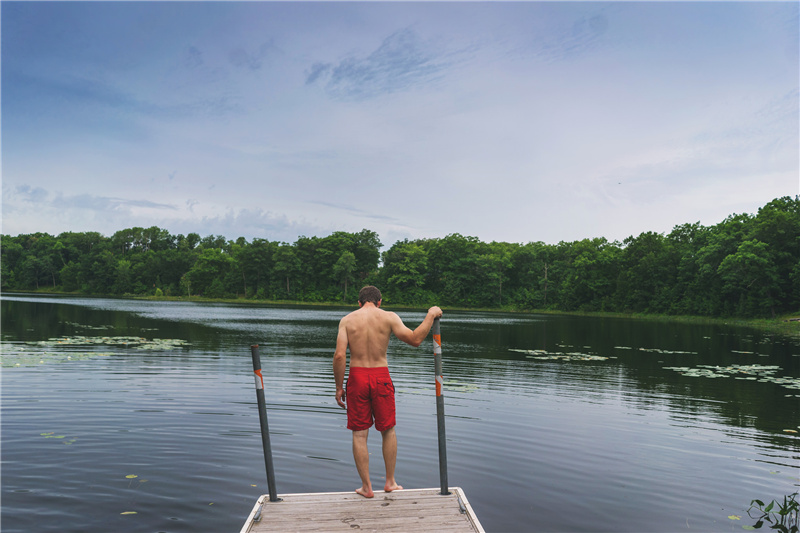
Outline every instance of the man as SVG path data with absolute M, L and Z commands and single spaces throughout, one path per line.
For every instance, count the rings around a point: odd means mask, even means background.
M 336 400 L 341 407 L 347 409 L 348 427 L 353 433 L 353 454 L 362 485 L 355 492 L 370 499 L 374 496 L 369 475 L 369 455 L 367 445 L 368 432 L 373 423 L 382 436 L 382 448 L 386 472 L 386 482 L 383 489 L 387 492 L 402 489 L 395 479 L 395 467 L 397 450 L 394 389 L 388 370 L 387 347 L 392 333 L 400 340 L 415 347 L 420 345 L 427 336 L 435 318 L 442 316 L 442 310 L 435 306 L 429 309 L 423 322 L 413 331 L 405 326 L 397 314 L 379 309 L 382 301 L 380 290 L 373 286 L 366 286 L 359 292 L 359 309 L 348 314 L 340 321 L 333 363 L 333 368 L 336 385 Z M 349 347 L 350 354 L 350 368 L 346 391 L 343 385 Z

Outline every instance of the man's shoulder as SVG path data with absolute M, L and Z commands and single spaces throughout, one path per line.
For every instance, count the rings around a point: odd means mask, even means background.
M 382 313 L 381 317 L 384 323 L 387 323 L 391 325 L 399 322 L 402 323 L 402 321 L 397 313 L 390 311 L 382 310 L 381 309 Z
M 400 318 L 395 312 L 377 308 L 369 310 L 363 308 L 359 308 L 345 315 L 340 321 L 341 324 L 353 320 L 357 320 L 363 317 L 372 316 L 376 316 L 383 320 L 395 320 Z
M 362 317 L 366 316 L 365 309 L 360 308 L 350 312 L 340 319 L 340 323 L 345 323 L 354 320 L 358 320 Z
M 346 323 L 348 321 L 353 319 L 354 315 L 356 315 L 359 311 L 360 310 L 355 310 L 350 312 L 344 316 L 340 319 L 340 324 Z

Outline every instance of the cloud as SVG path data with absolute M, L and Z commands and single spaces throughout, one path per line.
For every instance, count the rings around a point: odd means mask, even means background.
M 228 56 L 229 62 L 236 67 L 245 68 L 252 70 L 257 70 L 261 68 L 262 62 L 267 56 L 271 50 L 276 49 L 274 44 L 271 40 L 260 45 L 258 49 L 252 53 L 247 52 L 244 48 L 238 47 L 231 51 Z
M 48 196 L 48 192 L 44 189 L 39 187 L 33 188 L 28 185 L 24 185 L 15 187 L 15 191 L 20 199 L 25 202 L 36 203 L 42 203 Z
M 203 65 L 204 61 L 202 57 L 202 53 L 199 49 L 194 46 L 189 46 L 184 55 L 183 62 L 184 66 L 191 68 L 195 68 L 199 67 Z
M 587 55 L 602 46 L 603 40 L 610 27 L 610 20 L 603 11 L 595 14 L 585 15 L 575 20 L 569 25 L 557 26 L 551 30 L 543 33 L 545 37 L 536 39 L 535 50 L 535 55 L 547 63 L 553 63 L 577 58 Z
M 374 214 L 364 210 L 354 207 L 348 205 L 332 203 L 333 202 L 317 201 L 310 202 L 308 203 L 328 207 L 361 217 L 381 221 L 393 223 L 399 223 L 399 219 L 384 215 Z
M 306 85 L 313 84 L 319 78 L 323 75 L 330 71 L 332 67 L 331 64 L 317 62 L 312 65 L 309 73 L 306 78 Z
M 303 218 L 291 219 L 286 214 L 278 214 L 258 208 L 243 208 L 241 209 L 230 209 L 221 215 L 207 216 L 176 220 L 165 220 L 161 222 L 162 227 L 170 228 L 170 231 L 183 233 L 194 232 L 201 235 L 220 234 L 229 239 L 235 239 L 241 236 L 247 239 L 260 238 L 272 241 L 293 242 L 301 235 L 319 236 L 333 232 L 309 222 Z
M 426 47 L 415 32 L 408 28 L 396 32 L 387 37 L 378 48 L 366 57 L 351 56 L 344 59 L 337 64 L 318 62 L 313 64 L 306 78 L 306 84 L 312 84 L 326 77 L 325 90 L 331 97 L 348 100 L 360 100 L 372 98 L 383 94 L 406 90 L 416 85 L 429 82 L 437 77 L 449 65 L 442 54 L 434 53 L 432 47 Z
M 755 118 L 764 120 L 766 126 L 775 127 L 781 124 L 788 125 L 790 123 L 792 128 L 796 130 L 797 126 L 797 118 L 800 111 L 800 92 L 796 86 L 786 93 L 765 103 L 757 112 Z
M 142 208 L 162 210 L 177 210 L 176 206 L 168 204 L 157 203 L 152 201 L 99 196 L 84 194 L 69 196 L 58 193 L 52 203 L 52 207 L 59 209 L 84 209 L 102 212 L 125 210 L 132 208 Z
M 145 96 L 136 95 L 111 83 L 77 75 L 63 76 L 55 79 L 46 74 L 32 75 L 17 72 L 5 77 L 17 90 L 8 93 L 5 98 L 15 106 L 11 114 L 17 121 L 25 121 L 31 114 L 40 118 L 51 118 L 50 113 L 56 113 L 63 118 L 74 115 L 75 119 L 68 122 L 74 127 L 78 124 L 90 124 L 100 116 L 117 122 L 127 115 L 179 119 L 195 118 L 199 113 L 214 116 L 225 115 L 239 110 L 239 106 L 227 95 L 199 96 L 185 99 L 179 103 L 166 103 L 167 95 L 156 95 L 161 101 Z

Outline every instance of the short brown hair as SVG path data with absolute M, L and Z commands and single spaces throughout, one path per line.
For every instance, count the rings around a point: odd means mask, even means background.
M 359 301 L 362 305 L 368 302 L 372 302 L 376 307 L 382 298 L 380 290 L 377 287 L 369 285 L 362 288 L 359 293 Z

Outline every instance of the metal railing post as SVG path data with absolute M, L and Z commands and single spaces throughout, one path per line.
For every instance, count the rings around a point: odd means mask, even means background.
M 277 496 L 274 473 L 266 407 L 262 371 L 258 345 L 251 345 L 251 352 L 253 365 L 261 431 L 262 440 L 269 492 L 269 501 L 274 502 L 281 501 Z
M 439 464 L 441 491 L 442 496 L 450 494 L 448 489 L 447 470 L 446 444 L 444 412 L 444 398 L 442 392 L 443 384 L 441 339 L 439 318 L 435 318 L 433 324 L 432 328 L 434 355 L 436 390 L 437 424 L 438 436 Z

